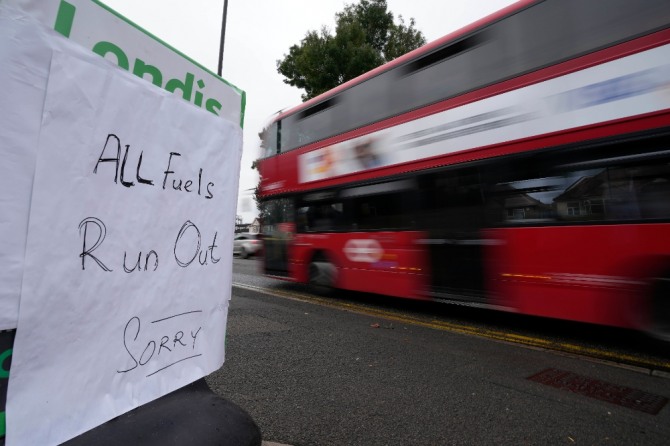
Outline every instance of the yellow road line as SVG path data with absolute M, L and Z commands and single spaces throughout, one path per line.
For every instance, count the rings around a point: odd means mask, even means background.
M 338 301 L 305 294 L 270 289 L 243 284 L 234 283 L 233 286 L 244 289 L 307 303 L 314 303 L 331 308 L 340 309 L 370 316 L 378 317 L 398 322 L 461 334 L 474 336 L 542 349 L 562 352 L 646 369 L 670 372 L 670 361 L 662 361 L 602 350 L 570 343 L 558 342 L 545 339 L 473 326 L 435 320 L 425 320 L 384 310 L 373 309 L 351 303 Z

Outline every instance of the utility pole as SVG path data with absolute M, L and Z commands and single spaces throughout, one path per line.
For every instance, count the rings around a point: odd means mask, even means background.
M 222 66 L 224 49 L 225 35 L 226 30 L 227 14 L 228 0 L 224 0 L 222 22 L 220 44 L 219 54 L 218 69 L 217 73 L 220 77 L 222 74 Z

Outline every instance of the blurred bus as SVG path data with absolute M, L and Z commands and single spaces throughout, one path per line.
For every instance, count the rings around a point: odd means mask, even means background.
M 666 0 L 523 0 L 276 116 L 262 133 L 260 196 L 263 204 L 264 272 L 268 275 L 324 288 L 336 288 L 418 299 L 431 299 L 548 317 L 645 330 L 660 336 L 670 337 L 670 2 Z

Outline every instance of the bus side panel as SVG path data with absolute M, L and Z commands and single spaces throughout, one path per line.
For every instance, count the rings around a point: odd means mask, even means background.
M 289 152 L 278 156 L 270 157 L 262 160 L 258 167 L 262 183 L 262 193 L 266 196 L 282 193 L 295 188 L 298 183 L 297 162 L 297 154 L 294 152 Z
M 417 241 L 422 235 L 418 232 L 357 232 L 353 233 L 301 234 L 296 236 L 291 253 L 291 272 L 296 281 L 306 283 L 309 279 L 309 264 L 316 252 L 325 253 L 337 268 L 337 287 L 348 290 L 375 293 L 399 297 L 418 298 L 426 285 L 427 260 Z
M 489 285 L 495 297 L 503 305 L 511 307 L 524 314 L 535 315 L 630 328 L 644 329 L 649 326 L 649 280 L 668 268 L 667 260 L 670 253 L 670 224 L 626 224 L 613 225 L 513 228 L 491 230 L 490 236 L 495 241 L 490 248 Z

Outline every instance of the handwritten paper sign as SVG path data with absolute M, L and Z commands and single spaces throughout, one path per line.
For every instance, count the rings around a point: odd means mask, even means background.
M 58 444 L 218 369 L 224 361 L 224 342 L 232 269 L 232 238 L 242 145 L 239 124 L 221 119 L 147 83 L 64 41 L 51 54 L 37 146 L 19 316 L 7 401 L 7 445 L 34 444 Z
M 0 284 L 0 329 L 15 329 L 17 325 L 30 194 L 45 85 L 49 67 L 49 55 L 42 46 L 41 58 L 33 57 L 30 67 L 19 63 L 13 58 L 15 50 L 36 51 L 35 41 L 45 37 L 40 33 L 23 34 L 19 40 L 11 33 L 28 17 L 48 28 L 57 30 L 59 37 L 64 36 L 147 82 L 162 88 L 223 119 L 242 124 L 244 120 L 245 92 L 230 84 L 187 56 L 158 39 L 97 0 L 0 0 L 0 8 L 5 11 L 6 19 L 0 27 L 0 37 L 23 46 L 3 45 L 0 55 L 0 85 L 7 86 L 10 82 L 23 79 L 11 88 L 4 88 L 0 100 L 0 108 L 4 113 L 0 123 L 3 139 L 0 143 L 3 161 L 0 165 L 0 202 L 3 206 L 0 213 Z M 6 11 L 13 11 L 11 18 Z

